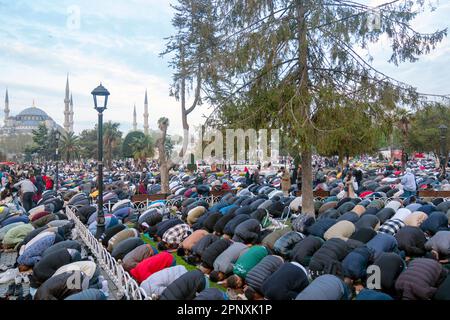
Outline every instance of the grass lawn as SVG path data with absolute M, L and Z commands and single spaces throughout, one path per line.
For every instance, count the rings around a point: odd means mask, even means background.
M 170 253 L 173 255 L 176 260 L 176 264 L 185 266 L 188 271 L 197 270 L 196 266 L 191 265 L 186 262 L 174 252 Z M 152 240 L 148 235 L 142 233 L 141 237 L 143 241 L 147 243 L 152 245 L 153 247 L 157 248 L 157 243 Z M 226 289 L 222 286 L 218 284 L 211 281 L 209 281 L 209 287 L 216 288 L 226 293 Z

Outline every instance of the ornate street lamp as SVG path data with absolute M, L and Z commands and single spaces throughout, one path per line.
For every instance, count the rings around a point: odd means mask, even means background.
M 97 182 L 98 186 L 97 213 L 97 227 L 96 238 L 98 239 L 104 233 L 105 229 L 105 221 L 103 209 L 103 111 L 107 109 L 108 96 L 110 95 L 109 91 L 101 84 L 90 93 L 93 95 L 94 103 L 94 107 L 98 114 L 98 177 Z

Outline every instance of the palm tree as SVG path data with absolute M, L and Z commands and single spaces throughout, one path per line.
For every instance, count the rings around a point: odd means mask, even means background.
M 154 144 L 150 136 L 149 135 L 146 135 L 142 136 L 134 137 L 131 142 L 130 145 L 132 152 L 134 160 L 138 163 L 139 168 L 143 168 L 142 167 L 145 163 L 147 158 L 155 156 L 154 155 Z
M 113 155 L 113 149 L 118 146 L 119 143 L 122 135 L 122 133 L 119 129 L 120 123 L 118 123 L 109 121 L 104 125 L 103 132 L 104 130 L 103 137 L 103 141 L 105 148 L 106 151 L 105 156 L 106 163 L 109 168 L 111 168 L 112 161 Z
M 79 137 L 74 134 L 76 133 L 70 132 L 63 134 L 61 141 L 61 150 L 66 162 L 68 162 L 72 159 L 77 158 L 79 155 L 80 150 L 81 150 Z

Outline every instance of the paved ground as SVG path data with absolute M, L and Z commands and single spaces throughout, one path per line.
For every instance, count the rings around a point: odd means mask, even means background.
M 8 283 L 4 284 L 0 284 L 0 300 L 22 300 L 31 297 L 26 295 L 28 295 L 30 290 L 29 283 L 21 282 L 22 290 L 20 291 L 14 292 L 14 287 L 15 281 L 13 280 Z M 13 268 L 17 258 L 17 251 L 12 251 L 8 252 L 0 251 L 0 265 L 4 265 L 10 268 Z M 100 269 L 102 276 L 108 281 L 109 293 L 108 300 L 119 300 L 119 295 L 117 287 L 115 285 L 104 270 Z M 88 255 L 86 249 L 82 244 L 82 256 L 84 257 Z

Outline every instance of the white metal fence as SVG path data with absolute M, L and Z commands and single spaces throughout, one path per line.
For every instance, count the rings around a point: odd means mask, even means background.
M 86 246 L 90 249 L 92 253 L 96 258 L 100 266 L 114 283 L 118 289 L 119 299 L 124 297 L 128 300 L 152 300 L 136 282 L 110 254 L 102 244 L 92 235 L 88 229 L 78 218 L 70 206 L 66 206 L 66 215 L 75 222 L 75 229 L 78 235 Z

